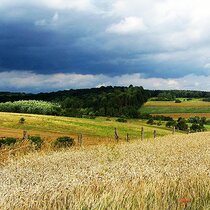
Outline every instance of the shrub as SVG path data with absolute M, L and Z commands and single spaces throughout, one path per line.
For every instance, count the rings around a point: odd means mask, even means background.
M 179 118 L 178 121 L 177 126 L 176 126 L 179 130 L 186 131 L 188 128 L 188 126 L 186 122 L 185 118 Z
M 43 142 L 42 138 L 39 136 L 31 136 L 30 135 L 29 140 L 31 143 L 32 144 L 35 146 L 35 149 L 40 149 Z
M 170 128 L 176 126 L 177 122 L 176 124 L 176 121 L 172 120 L 170 122 L 169 120 L 166 124 L 166 127 Z
M 193 117 L 190 117 L 188 120 L 188 122 L 194 124 L 194 123 L 197 124 L 203 124 L 201 125 L 207 124 L 207 120 L 206 117 L 201 117 L 201 118 L 197 116 Z
M 74 144 L 75 143 L 73 138 L 66 136 L 62 137 L 57 138 L 55 142 L 54 141 L 54 146 L 60 148 L 64 147 L 64 148 L 73 146 Z
M 147 123 L 148 124 L 153 125 L 154 124 L 154 120 L 152 118 L 148 120 Z
M 4 139 L 0 139 L 0 147 L 4 145 L 9 146 L 15 144 L 17 142 L 16 138 L 10 137 L 8 137 Z
M 119 118 L 115 120 L 118 122 L 126 123 L 127 121 L 127 120 L 123 118 Z
M 25 122 L 25 118 L 21 117 L 19 121 L 20 124 L 24 124 Z
M 190 128 L 191 131 L 196 132 L 201 132 L 206 130 L 206 128 L 201 124 L 199 124 L 193 123 L 191 127 Z
M 182 101 L 178 99 L 177 100 L 176 98 L 175 103 L 181 103 Z

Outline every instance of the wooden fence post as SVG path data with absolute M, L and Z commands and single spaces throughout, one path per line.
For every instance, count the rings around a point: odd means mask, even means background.
M 175 126 L 173 126 L 172 134 L 175 134 L 176 128 L 175 130 Z
M 130 138 L 129 139 L 129 134 L 127 133 L 126 137 L 126 141 L 129 142 Z
M 83 140 L 83 136 L 84 135 L 80 134 L 78 136 L 78 142 L 79 146 L 82 146 Z
M 142 127 L 141 130 L 141 139 L 143 142 L 144 136 L 144 127 Z
M 23 132 L 23 140 L 27 140 L 28 138 L 27 131 L 25 129 Z
M 157 136 L 157 131 L 155 129 L 154 131 L 153 135 L 154 133 L 154 138 L 158 137 Z
M 119 138 L 117 128 L 115 128 L 115 139 L 117 143 L 119 140 Z
M 78 145 L 80 145 L 80 135 L 78 133 Z

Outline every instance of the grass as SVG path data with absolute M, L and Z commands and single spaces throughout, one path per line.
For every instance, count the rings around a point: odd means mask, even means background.
M 205 102 L 201 100 L 203 99 L 194 99 L 190 101 L 183 101 L 183 99 L 181 99 L 182 101 L 182 103 L 176 103 L 173 101 L 148 101 L 140 110 L 141 113 L 157 114 L 161 114 L 171 116 L 183 116 L 185 115 L 189 117 L 194 116 L 205 116 L 210 117 L 210 102 Z
M 135 120 L 130 120 L 126 123 L 115 122 L 115 118 L 110 118 L 110 121 L 107 121 L 106 118 L 99 117 L 95 119 L 76 118 L 64 117 L 50 116 L 38 115 L 24 114 L 4 113 L 0 113 L 0 136 L 7 136 L 22 137 L 23 130 L 27 130 L 31 135 L 38 134 L 42 136 L 51 140 L 56 137 L 64 135 L 68 135 L 72 136 L 76 138 L 79 133 L 83 134 L 84 138 L 92 139 L 92 144 L 97 143 L 96 141 L 99 139 L 114 139 L 114 130 L 115 126 L 118 129 L 119 135 L 122 140 L 125 139 L 127 133 L 129 133 L 131 139 L 136 139 L 140 138 L 140 130 L 143 125 L 145 129 L 145 137 L 148 138 L 152 136 L 155 128 L 159 136 L 163 136 L 172 132 L 170 130 L 166 129 L 164 125 L 160 126 L 151 126 L 147 125 L 145 121 Z M 26 118 L 24 124 L 20 124 L 18 120 L 22 117 Z
M 91 147 L 79 148 L 73 148 L 67 151 L 53 152 L 45 154 L 35 153 L 25 156 L 18 160 L 11 159 L 10 162 L 0 168 L 0 209 L 5 210 L 14 210 L 43 209 L 47 210 L 68 209 L 98 209 L 96 210 L 105 209 L 115 210 L 128 209 L 135 209 L 146 210 L 150 209 L 161 210 L 174 209 L 178 210 L 185 209 L 194 209 L 205 210 L 210 209 L 209 176 L 209 163 L 210 133 L 185 134 L 174 135 L 130 143 L 107 145 L 100 145 Z M 184 207 L 183 199 L 188 201 L 188 206 Z

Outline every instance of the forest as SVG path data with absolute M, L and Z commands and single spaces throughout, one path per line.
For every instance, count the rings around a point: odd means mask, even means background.
M 210 96 L 210 92 L 200 91 L 178 90 L 146 90 L 142 87 L 135 87 L 131 85 L 128 87 L 111 87 L 113 86 L 87 89 L 67 90 L 54 92 L 33 94 L 31 93 L 20 93 L 0 92 L 0 112 L 15 112 L 26 113 L 41 114 L 56 115 L 78 117 L 84 117 L 91 118 L 97 116 L 104 116 L 128 118 L 140 118 L 139 108 L 151 97 L 157 97 L 153 100 L 160 100 L 167 101 L 174 100 L 177 98 L 203 98 L 203 100 L 209 100 Z
M 131 86 L 127 87 L 105 87 L 88 89 L 72 90 L 62 91 L 47 93 L 32 94 L 20 93 L 0 93 L 0 111 L 11 112 L 15 112 L 45 114 L 61 115 L 65 116 L 82 117 L 106 116 L 115 117 L 119 117 L 138 118 L 139 116 L 138 109 L 147 101 L 150 96 L 149 92 L 142 87 L 136 87 Z

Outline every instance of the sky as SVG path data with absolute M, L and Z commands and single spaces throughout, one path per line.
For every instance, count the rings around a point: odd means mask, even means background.
M 142 86 L 147 89 L 169 89 L 210 90 L 210 10 L 210 0 L 0 0 L 0 91 L 44 92 L 67 89 L 86 88 L 105 86 L 128 86 L 132 84 L 136 86 Z

